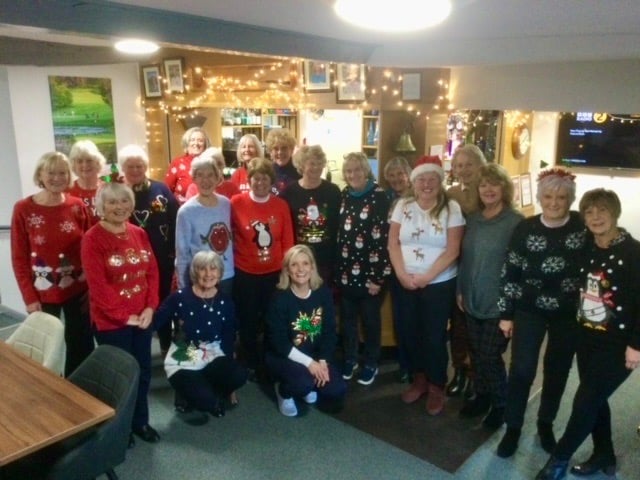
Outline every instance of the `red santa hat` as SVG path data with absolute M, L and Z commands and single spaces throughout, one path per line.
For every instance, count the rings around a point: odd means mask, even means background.
M 439 157 L 435 155 L 433 156 L 426 156 L 426 155 L 419 158 L 416 162 L 415 166 L 410 175 L 410 181 L 412 182 L 420 175 L 425 173 L 434 172 L 438 174 L 441 182 L 444 181 L 445 174 L 442 165 L 442 163 Z

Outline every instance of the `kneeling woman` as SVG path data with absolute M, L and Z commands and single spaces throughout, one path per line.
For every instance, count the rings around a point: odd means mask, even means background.
M 165 369 L 170 385 L 194 408 L 220 418 L 225 412 L 224 399 L 247 382 L 248 372 L 236 363 L 233 352 L 236 333 L 235 310 L 232 299 L 217 288 L 224 271 L 224 267 L 221 257 L 213 251 L 200 251 L 194 255 L 190 268 L 190 277 L 192 286 L 179 290 L 168 297 L 159 308 L 154 318 L 155 328 L 160 327 L 167 322 L 174 320 L 180 322 L 182 338 L 176 340 L 171 346 L 165 359 Z
M 276 381 L 275 391 L 280 412 L 286 416 L 297 416 L 297 409 L 294 398 L 299 397 L 309 404 L 315 403 L 319 399 L 319 407 L 331 411 L 340 410 L 346 390 L 346 385 L 339 371 L 330 363 L 333 358 L 336 343 L 335 318 L 332 295 L 329 289 L 322 284 L 312 252 L 306 245 L 296 245 L 288 250 L 285 255 L 276 294 L 271 303 L 267 318 L 267 341 L 266 364 L 269 371 Z

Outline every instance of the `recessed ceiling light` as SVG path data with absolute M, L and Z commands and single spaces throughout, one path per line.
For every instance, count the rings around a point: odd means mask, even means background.
M 155 43 L 147 40 L 137 39 L 125 39 L 119 41 L 115 43 L 115 47 L 118 51 L 129 54 L 148 54 L 156 52 L 160 47 Z
M 334 10 L 342 19 L 354 25 L 364 28 L 379 31 L 401 33 L 425 29 L 438 24 L 445 20 L 451 13 L 451 0 L 388 0 L 384 1 L 358 0 L 335 0 Z

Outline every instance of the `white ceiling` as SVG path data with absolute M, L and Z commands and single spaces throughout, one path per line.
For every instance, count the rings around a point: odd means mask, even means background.
M 156 40 L 193 47 L 199 46 L 214 47 L 217 43 L 243 44 L 255 53 L 274 53 L 311 58 L 345 61 L 344 56 L 329 57 L 331 51 L 344 50 L 351 56 L 350 45 L 364 47 L 357 51 L 358 59 L 371 65 L 405 67 L 447 67 L 467 65 L 511 65 L 535 63 L 624 59 L 640 59 L 640 0 L 453 0 L 453 13 L 443 24 L 422 33 L 398 35 L 370 32 L 345 24 L 333 14 L 332 0 L 176 0 L 120 0 L 113 2 L 98 0 L 48 0 L 50 5 L 60 4 L 60 19 L 39 0 L 0 0 L 0 5 L 13 7 L 14 12 L 0 8 L 0 22 L 40 27 L 23 30 L 12 28 L 0 28 L 0 35 L 23 37 L 56 42 L 65 41 L 65 36 L 50 37 L 50 31 L 77 34 L 66 39 L 71 43 L 100 44 L 100 38 L 112 39 L 120 26 L 113 19 L 114 4 L 123 4 L 136 9 L 134 22 L 143 30 L 147 19 L 150 25 L 159 18 L 173 23 L 171 29 L 155 29 Z M 81 17 L 81 11 L 88 8 L 111 10 L 111 16 L 92 13 L 91 22 Z M 337 40 L 342 43 L 327 43 L 329 48 L 313 50 L 314 38 L 318 46 L 325 39 Z M 194 25 L 204 28 L 200 36 L 190 35 Z M 238 38 L 230 38 L 225 29 L 227 21 L 232 28 L 228 32 L 237 33 Z M 264 38 L 285 38 L 284 45 L 269 41 Z M 421 15 L 419 9 L 407 11 L 405 15 Z M 241 32 L 257 35 L 249 40 Z M 119 13 L 125 25 L 127 13 Z M 221 32 L 226 35 L 223 39 L 214 37 Z M 285 32 L 295 32 L 293 37 L 284 36 Z M 78 15 L 78 21 L 74 24 L 72 15 Z M 176 35 L 183 25 L 185 32 Z M 392 0 L 388 8 L 395 8 Z
M 375 45 L 368 63 L 381 66 L 413 66 L 417 67 L 532 63 L 639 58 L 640 42 L 640 0 L 453 0 L 453 13 L 443 24 L 423 33 L 408 35 L 395 35 L 368 32 L 346 24 L 336 17 L 332 8 L 333 0 L 244 0 L 240 1 L 170 0 L 118 0 L 119 3 L 183 13 L 240 23 L 319 36 L 367 43 Z M 420 15 L 420 8 L 415 11 L 407 11 L 405 15 Z M 390 8 L 394 8 L 394 1 L 388 1 Z M 429 0 L 422 0 L 424 6 Z M 374 2 L 387 0 L 368 0 Z

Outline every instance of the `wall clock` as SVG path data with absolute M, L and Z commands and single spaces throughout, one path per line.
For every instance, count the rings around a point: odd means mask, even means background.
M 530 132 L 527 126 L 522 124 L 514 128 L 512 135 L 511 144 L 512 155 L 516 159 L 520 159 L 524 157 L 528 152 L 530 147 L 531 140 L 530 136 Z

